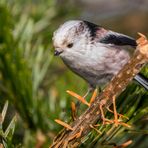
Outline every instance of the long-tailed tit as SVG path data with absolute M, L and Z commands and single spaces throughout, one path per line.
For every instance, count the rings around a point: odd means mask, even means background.
M 116 75 L 122 67 L 126 64 L 133 52 L 137 45 L 136 40 L 126 35 L 102 28 L 102 27 L 87 21 L 75 20 L 66 22 L 57 29 L 54 33 L 53 39 L 53 43 L 55 48 L 55 55 L 61 57 L 63 61 L 67 66 L 69 68 L 75 73 L 87 81 L 91 88 L 95 88 L 98 84 L 98 86 L 103 85 L 110 81 L 114 75 Z M 134 78 L 148 90 L 148 80 L 141 77 L 141 75 L 138 75 Z

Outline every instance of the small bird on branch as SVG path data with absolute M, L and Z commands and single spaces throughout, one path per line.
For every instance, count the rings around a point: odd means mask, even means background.
M 77 20 L 74 20 L 66 22 L 57 29 L 54 33 L 53 42 L 55 49 L 54 56 L 60 56 L 65 64 L 75 73 L 81 77 L 88 82 L 89 88 L 87 92 L 84 97 L 85 97 L 98 86 L 102 86 L 111 80 L 127 62 L 134 51 L 137 45 L 136 40 L 126 35 L 109 30 L 105 29 L 102 27 L 87 21 Z M 141 74 L 138 74 L 134 79 L 144 87 L 148 90 L 148 79 Z

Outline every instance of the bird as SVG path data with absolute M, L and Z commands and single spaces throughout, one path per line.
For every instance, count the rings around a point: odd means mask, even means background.
M 101 26 L 88 21 L 82 20 L 69 20 L 62 24 L 53 34 L 53 45 L 55 49 L 54 54 L 55 56 L 59 56 L 68 68 L 87 82 L 89 86 L 87 93 L 83 96 L 85 97 L 91 92 L 98 86 L 103 86 L 107 84 L 121 69 L 128 61 L 136 48 L 137 44 L 135 39 L 126 35 L 119 33 L 106 29 Z M 148 90 L 148 79 L 141 74 L 135 76 L 135 80 Z

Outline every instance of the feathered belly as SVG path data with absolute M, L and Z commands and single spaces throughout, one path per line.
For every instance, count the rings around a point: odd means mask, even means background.
M 85 60 L 85 62 L 80 62 L 80 60 L 76 60 L 72 62 L 71 60 L 71 62 L 66 60 L 63 60 L 63 61 L 67 66 L 68 67 L 75 73 L 81 77 L 85 80 L 91 85 L 95 87 L 97 85 L 102 85 L 106 83 L 112 78 L 113 74 L 108 72 L 108 70 L 107 70 L 105 65 L 103 64 L 97 63 L 99 64 L 93 64 L 93 62 L 88 62 L 87 60 L 87 64 Z
M 110 51 L 102 56 L 101 54 L 101 59 L 98 53 L 92 56 L 91 55 L 75 56 L 68 58 L 62 58 L 64 62 L 73 72 L 77 74 L 84 79 L 90 84 L 93 85 L 93 86 L 106 84 L 107 82 L 111 80 L 111 79 L 123 66 L 128 61 L 129 57 L 129 55 L 123 51 L 122 50 L 117 52 L 116 53 L 114 49 L 114 53 Z

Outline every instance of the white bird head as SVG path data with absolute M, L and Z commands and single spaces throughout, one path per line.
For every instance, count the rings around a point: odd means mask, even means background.
M 87 26 L 86 25 L 84 22 L 85 21 L 73 20 L 72 21 L 68 21 L 66 22 L 62 25 L 54 32 L 53 39 L 53 44 L 55 48 L 55 55 L 61 55 L 59 56 L 63 57 L 67 55 L 67 53 L 77 52 L 80 53 L 85 51 L 82 51 L 86 48 L 82 47 L 83 46 L 87 45 L 86 42 L 88 42 L 88 35 L 89 35 Z

